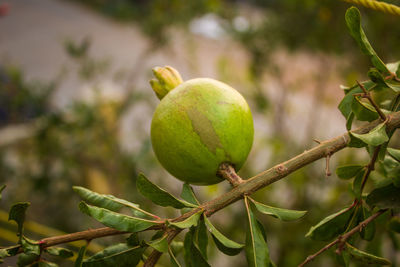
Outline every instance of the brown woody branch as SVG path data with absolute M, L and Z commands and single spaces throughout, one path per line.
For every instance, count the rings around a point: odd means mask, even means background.
M 324 247 L 314 254 L 307 257 L 305 261 L 301 263 L 298 267 L 302 267 L 316 258 L 316 257 L 332 247 L 337 244 L 338 245 L 338 249 L 336 251 L 337 254 L 339 254 L 343 251 L 344 247 L 345 244 L 348 239 L 349 238 L 356 233 L 359 232 L 368 225 L 368 224 L 387 211 L 387 209 L 383 209 L 374 214 L 358 224 L 358 225 L 344 235 L 340 236 L 336 239 Z
M 250 195 L 258 190 L 271 184 L 287 176 L 291 173 L 311 163 L 328 155 L 331 155 L 346 147 L 350 139 L 349 133 L 345 133 L 345 134 L 329 140 L 321 142 L 318 146 L 311 149 L 287 161 L 277 165 L 245 181 L 228 192 L 214 199 L 203 204 L 198 208 L 192 210 L 175 219 L 175 221 L 180 221 L 189 217 L 203 208 L 205 216 L 210 216 L 219 210 L 239 200 L 245 195 Z M 396 112 L 387 116 L 387 131 L 391 131 L 400 127 L 400 112 Z M 353 132 L 359 134 L 363 134 L 367 133 L 381 123 L 381 119 L 378 119 L 352 131 Z M 144 267 L 151 267 L 157 262 L 162 253 L 155 250 L 153 251 L 145 262 Z M 171 233 L 171 237 L 176 235 L 182 230 L 178 229 L 174 229 Z
M 277 165 L 249 179 L 242 182 L 228 192 L 210 201 L 204 203 L 200 206 L 172 220 L 174 222 L 182 221 L 203 209 L 206 216 L 210 216 L 216 212 L 237 201 L 245 195 L 250 195 L 258 190 L 271 184 L 287 176 L 293 172 L 317 160 L 333 154 L 346 147 L 350 139 L 348 132 L 335 138 L 322 142 L 317 146 L 287 161 Z M 89 240 L 112 235 L 122 234 L 126 233 L 107 227 L 64 235 L 46 238 L 39 241 L 43 248 L 79 240 Z M 400 112 L 396 112 L 388 115 L 387 130 L 390 131 L 400 127 Z M 381 123 L 381 120 L 376 120 L 351 132 L 362 134 L 367 133 Z M 162 254 L 154 249 L 147 259 L 144 265 L 145 267 L 154 266 Z M 183 230 L 175 228 L 166 228 L 168 242 L 170 242 Z M 154 228 L 150 228 L 146 230 L 151 230 Z

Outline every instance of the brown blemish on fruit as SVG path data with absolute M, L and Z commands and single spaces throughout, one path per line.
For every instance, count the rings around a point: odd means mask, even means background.
M 194 132 L 198 134 L 202 143 L 214 154 L 216 154 L 216 148 L 223 148 L 219 138 L 210 120 L 202 113 L 196 109 L 192 108 L 186 111 L 187 114 L 191 122 Z

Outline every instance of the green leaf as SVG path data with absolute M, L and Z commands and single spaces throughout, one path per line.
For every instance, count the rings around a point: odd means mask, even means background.
M 392 184 L 389 185 L 384 187 L 374 189 L 371 193 L 367 196 L 366 201 L 369 206 L 373 207 L 375 206 L 381 209 L 390 208 L 399 208 L 400 206 L 400 188 L 395 186 Z
M 374 237 L 376 229 L 375 225 L 375 221 L 373 221 L 369 223 L 364 227 L 363 227 L 360 233 L 361 238 L 368 241 L 371 241 Z M 372 214 L 367 208 L 363 206 L 360 213 L 361 213 L 362 216 L 359 219 L 358 223 L 362 222 L 363 221 L 372 215 Z
M 352 111 L 347 118 L 346 116 L 346 128 L 349 132 L 351 130 L 353 121 L 354 119 L 354 114 Z
M 8 252 L 8 250 L 4 248 L 5 249 L 0 249 L 0 259 L 4 259 L 3 258 L 11 256 Z
M 162 222 L 157 222 L 144 219 L 140 218 L 133 217 L 121 214 L 101 208 L 89 205 L 81 201 L 78 208 L 84 213 L 92 217 L 103 224 L 107 226 L 121 231 L 136 232 L 144 230 L 154 225 L 160 224 Z
M 91 257 L 85 260 L 82 265 L 84 267 L 95 267 L 99 266 L 106 267 L 116 267 L 114 266 L 123 267 L 127 267 L 136 266 L 139 262 L 145 249 L 145 247 L 136 246 L 132 247 L 124 243 L 113 245 L 95 254 Z
M 34 262 L 38 259 L 39 259 L 39 256 L 35 254 L 29 254 L 23 253 L 19 255 L 17 261 L 17 266 L 21 267 L 26 266 L 33 263 Z
M 183 186 L 181 196 L 182 199 L 188 202 L 197 206 L 200 205 L 200 204 L 195 195 L 193 189 L 188 183 L 184 183 Z
M 45 251 L 46 252 L 51 255 L 56 256 L 63 258 L 69 258 L 73 256 L 73 252 L 70 250 L 65 248 L 55 247 L 48 247 L 50 248 L 46 248 Z
M 254 204 L 258 211 L 264 214 L 269 215 L 270 215 L 283 221 L 289 221 L 296 220 L 304 216 L 307 212 L 307 211 L 290 210 L 269 206 L 266 205 L 256 201 L 251 198 L 249 198 Z
M 200 209 L 202 210 L 200 210 L 189 217 L 183 221 L 177 222 L 169 222 L 169 224 L 170 224 L 177 227 L 182 229 L 189 228 L 193 226 L 197 226 L 197 224 L 199 220 L 201 215 L 204 211 L 204 210 Z
M 78 253 L 77 259 L 75 260 L 74 267 L 82 267 L 84 257 L 87 249 L 87 245 L 81 247 Z
M 23 236 L 22 235 L 21 244 L 22 246 L 25 254 L 31 254 L 40 255 L 41 251 L 40 250 L 40 246 L 38 242 L 33 240 L 31 240 Z
M 361 26 L 361 16 L 359 10 L 354 7 L 350 7 L 346 12 L 345 17 L 346 23 L 351 35 L 355 39 L 361 50 L 365 55 L 369 56 L 372 63 L 377 69 L 383 73 L 389 74 L 390 72 L 380 58 L 379 58 L 369 42 Z
M 206 260 L 208 259 L 207 252 L 208 240 L 207 229 L 205 221 L 205 215 L 202 215 L 200 219 L 197 227 L 196 228 L 196 234 L 197 242 L 199 249 L 203 256 Z
M 362 263 L 367 264 L 390 265 L 392 265 L 390 261 L 384 258 L 373 255 L 360 250 L 352 246 L 348 243 L 346 243 L 346 247 L 347 251 L 351 254 L 352 258 L 353 259 Z
M 399 163 L 400 161 L 400 149 L 387 148 L 387 150 L 390 156 L 397 160 Z
M 164 253 L 168 252 L 168 245 L 167 236 L 165 233 L 164 235 L 157 239 L 151 241 L 146 243 L 158 251 Z
M 309 232 L 306 235 L 306 237 L 309 237 L 314 240 L 321 241 L 328 241 L 337 236 L 345 231 L 348 223 L 354 211 L 354 207 L 350 209 L 346 208 L 340 211 L 325 218 L 316 225 L 310 228 Z
M 136 246 L 140 245 L 140 241 L 138 235 L 138 233 L 133 233 L 126 239 L 126 243 L 130 246 Z
M 349 90 L 349 91 L 344 97 L 338 106 L 338 108 L 347 120 L 352 112 L 352 104 L 355 99 L 354 94 L 362 93 L 363 92 L 361 88 L 357 85 L 353 87 Z
M 361 197 L 361 191 L 362 181 L 364 176 L 364 172 L 359 172 L 356 176 L 354 180 L 353 181 L 352 190 L 354 194 L 355 198 L 360 199 Z
M 186 201 L 180 200 L 175 197 L 163 189 L 162 189 L 153 183 L 144 176 L 144 174 L 139 174 L 136 184 L 139 191 L 142 195 L 149 199 L 154 203 L 161 206 L 165 207 L 170 206 L 175 208 L 180 209 L 187 207 L 197 207 L 197 205 L 192 204 Z
M 392 231 L 399 233 L 400 233 L 400 218 L 398 217 L 392 217 L 388 224 L 388 228 Z
M 355 137 L 361 140 L 365 143 L 373 146 L 377 146 L 382 144 L 388 141 L 389 139 L 386 133 L 386 127 L 385 123 L 381 123 L 373 129 L 368 133 L 364 134 L 358 134 L 351 132 L 349 133 Z
M 263 231 L 262 224 L 261 227 L 254 215 L 254 209 L 251 203 L 248 199 L 248 197 L 244 197 L 248 221 L 248 225 L 246 231 L 246 242 L 245 249 L 247 261 L 248 266 L 255 267 L 261 267 L 268 266 L 270 261 L 268 248 L 265 237 Z
M 388 88 L 392 89 L 395 92 L 400 92 L 400 83 L 393 81 L 388 80 L 387 82 L 379 71 L 375 69 L 371 69 L 368 73 L 368 75 L 372 81 L 376 83 L 379 87 Z
M 204 216 L 204 220 L 206 225 L 207 226 L 209 231 L 212 235 L 214 241 L 218 249 L 225 254 L 230 256 L 237 255 L 241 250 L 245 246 L 229 239 L 216 229 L 209 220 L 206 216 Z
M 173 241 L 170 243 L 170 247 L 172 251 L 174 254 L 175 255 L 176 255 L 183 251 L 184 246 L 183 242 L 179 241 Z
M 348 147 L 352 147 L 359 148 L 365 147 L 368 145 L 364 143 L 364 142 L 357 138 L 352 135 L 350 131 L 349 134 L 349 136 L 350 140 L 348 144 L 347 145 Z
M 112 195 L 99 194 L 83 187 L 77 186 L 73 186 L 73 189 L 82 199 L 90 204 L 106 209 L 117 212 L 123 207 L 127 207 L 131 209 L 134 215 L 140 217 L 147 216 L 154 217 L 156 216 L 139 208 L 139 205 L 128 201 L 123 199 L 118 198 Z
M 9 217 L 8 220 L 13 220 L 17 223 L 18 227 L 18 234 L 21 238 L 22 233 L 23 225 L 25 218 L 25 214 L 27 209 L 30 205 L 30 203 L 28 202 L 20 202 L 13 205 L 12 206 L 9 213 Z
M 361 121 L 366 121 L 370 122 L 375 120 L 379 118 L 379 116 L 375 109 L 370 105 L 367 103 L 360 100 L 359 97 L 355 97 L 355 101 L 352 102 L 352 110 L 355 115 L 356 118 Z
M 336 173 L 339 178 L 344 179 L 350 179 L 357 175 L 362 169 L 363 171 L 364 166 L 360 165 L 348 165 L 344 166 L 341 166 L 336 169 Z
M 176 267 L 181 267 L 180 263 L 178 261 L 173 253 L 173 252 L 170 247 L 168 251 L 169 252 L 170 258 L 171 266 Z
M 194 242 L 194 238 L 195 230 L 193 226 L 187 233 L 185 236 L 184 243 L 184 255 L 186 266 L 187 267 L 208 267 L 210 266 L 205 259 L 199 249 L 195 246 Z
M 2 185 L 1 187 L 0 185 L 0 201 L 2 198 L 2 192 L 6 187 L 6 185 Z

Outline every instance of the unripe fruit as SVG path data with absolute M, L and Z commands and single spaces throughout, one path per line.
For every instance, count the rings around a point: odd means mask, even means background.
M 244 98 L 233 88 L 221 82 L 206 78 L 198 78 L 183 82 L 160 97 L 161 101 L 153 116 L 151 127 L 151 140 L 155 154 L 162 165 L 172 175 L 185 182 L 200 185 L 208 185 L 220 182 L 224 180 L 216 175 L 220 164 L 226 162 L 232 164 L 237 172 L 241 168 L 247 157 L 252 145 L 254 132 L 252 116 L 248 105 Z M 153 71 L 158 71 L 163 68 L 158 68 Z

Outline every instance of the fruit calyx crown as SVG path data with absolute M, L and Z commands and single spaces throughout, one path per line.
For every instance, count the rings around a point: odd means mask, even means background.
M 183 81 L 178 71 L 172 67 L 168 66 L 164 66 L 166 67 L 156 67 L 152 69 L 154 77 L 156 78 L 154 78 L 150 80 L 150 84 L 157 96 L 160 100 L 172 90 L 178 86 L 179 84 L 183 83 Z

